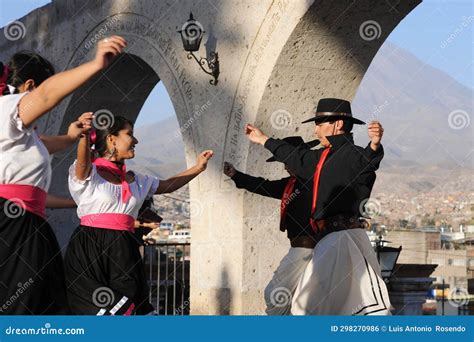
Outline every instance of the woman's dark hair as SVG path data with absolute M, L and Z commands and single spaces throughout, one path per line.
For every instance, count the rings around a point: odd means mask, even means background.
M 128 124 L 133 128 L 133 123 L 129 120 L 121 116 L 110 116 L 104 112 L 103 115 L 99 114 L 94 120 L 97 124 L 95 126 L 105 127 L 101 129 L 96 128 L 96 132 L 95 149 L 99 157 L 101 157 L 105 155 L 107 151 L 107 142 L 106 140 L 108 135 L 113 135 L 117 136 L 121 130 L 125 129 Z
M 52 76 L 55 72 L 53 65 L 40 55 L 29 51 L 22 51 L 14 54 L 8 63 L 9 73 L 6 83 L 17 88 L 30 79 L 34 80 L 35 86 L 39 86 L 43 81 Z

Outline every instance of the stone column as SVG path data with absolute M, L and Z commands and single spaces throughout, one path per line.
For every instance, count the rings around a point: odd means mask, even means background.
M 426 301 L 429 289 L 436 278 L 426 277 L 415 278 L 413 277 L 409 277 L 405 278 L 399 278 L 391 279 L 389 285 L 389 295 L 391 303 L 394 308 L 393 315 L 423 315 L 423 305 Z
M 391 277 L 388 282 L 387 286 L 391 303 L 394 308 L 393 315 L 422 315 L 423 313 L 422 307 L 425 302 L 432 284 L 437 279 L 430 276 L 438 265 L 426 264 L 397 264 Z

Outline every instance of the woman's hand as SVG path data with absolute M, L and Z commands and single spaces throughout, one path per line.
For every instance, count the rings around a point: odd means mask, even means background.
M 127 44 L 124 38 L 115 35 L 105 38 L 98 42 L 97 47 L 96 55 L 93 61 L 97 68 L 102 70 L 108 67 L 113 59 L 121 53 L 122 53 Z
M 209 160 L 213 155 L 213 150 L 207 150 L 200 153 L 198 160 L 196 165 L 184 171 L 165 180 L 160 180 L 158 187 L 155 194 L 159 194 L 170 193 L 180 188 L 188 183 L 206 169 Z
M 197 166 L 198 166 L 201 172 L 202 172 L 205 170 L 206 170 L 208 162 L 212 157 L 213 155 L 213 151 L 211 150 L 206 150 L 202 152 L 201 152 L 198 158 Z
M 20 116 L 24 126 L 28 127 L 48 112 L 67 96 L 84 84 L 101 70 L 107 67 L 115 56 L 121 53 L 126 45 L 126 41 L 121 37 L 117 36 L 113 36 L 100 41 L 98 44 L 95 58 L 90 61 L 70 70 L 64 71 L 50 77 L 40 84 L 32 91 L 24 96 L 20 101 L 18 105 Z
M 92 127 L 93 113 L 91 112 L 86 112 L 81 115 L 78 119 L 78 120 L 70 124 L 68 130 L 67 136 L 73 140 L 76 140 L 85 135 L 89 133 Z

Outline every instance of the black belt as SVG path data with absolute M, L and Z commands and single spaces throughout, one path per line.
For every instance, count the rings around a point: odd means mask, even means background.
M 291 238 L 290 241 L 291 247 L 298 248 L 307 248 L 312 249 L 315 247 L 317 240 L 312 236 L 297 236 L 299 237 Z
M 326 231 L 332 232 L 334 231 L 338 231 L 357 228 L 368 228 L 369 226 L 368 220 L 362 219 L 356 216 L 346 215 L 341 214 L 327 218 L 316 220 L 316 224 L 319 233 Z
M 319 231 L 315 233 L 316 242 L 319 242 L 323 238 L 331 233 L 341 231 L 352 229 L 365 229 L 370 226 L 369 222 L 363 218 L 360 218 L 356 216 L 344 215 L 337 215 L 331 217 L 319 220 L 316 220 L 316 225 Z
M 334 232 L 352 229 L 365 229 L 369 227 L 368 221 L 355 216 L 345 215 L 337 215 L 326 219 L 316 220 L 316 224 L 318 228 L 318 232 L 313 236 L 299 236 L 295 238 L 290 239 L 291 247 L 304 248 L 314 248 L 317 243 L 323 238 L 333 232 Z

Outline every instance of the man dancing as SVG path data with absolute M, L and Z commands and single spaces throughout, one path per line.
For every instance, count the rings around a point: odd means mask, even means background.
M 291 176 L 276 180 L 269 180 L 259 177 L 254 177 L 238 171 L 232 164 L 224 162 L 224 173 L 234 181 L 237 187 L 264 196 L 281 200 L 280 211 L 280 231 L 286 231 L 291 247 L 280 263 L 271 280 L 265 289 L 264 294 L 266 305 L 266 314 L 271 315 L 290 315 L 291 300 L 298 284 L 299 280 L 312 256 L 312 252 L 315 245 L 314 235 L 310 225 L 312 186 L 312 179 L 304 179 L 295 175 L 285 164 L 285 169 Z M 296 148 L 304 148 L 309 149 L 319 144 L 318 140 L 305 143 L 301 137 L 295 136 L 282 139 Z M 270 157 L 267 162 L 277 161 L 274 157 Z
M 273 153 L 276 160 L 284 163 L 299 177 L 313 179 L 313 187 L 311 225 L 319 241 L 313 251 L 313 257 L 307 266 L 294 294 L 291 311 L 295 315 L 307 314 L 324 315 L 390 315 L 390 304 L 387 290 L 381 276 L 380 267 L 364 228 L 364 223 L 359 220 L 365 201 L 369 198 L 375 179 L 375 173 L 383 156 L 383 148 L 381 144 L 383 129 L 379 122 L 374 121 L 368 124 L 368 134 L 371 141 L 365 149 L 354 144 L 351 132 L 353 124 L 364 124 L 364 122 L 353 117 L 349 102 L 341 99 L 328 98 L 319 100 L 314 117 L 303 122 L 316 122 L 315 134 L 326 148 L 318 150 L 298 148 L 281 140 L 267 137 L 261 130 L 251 125 L 246 125 L 246 134 L 251 141 L 262 145 Z

